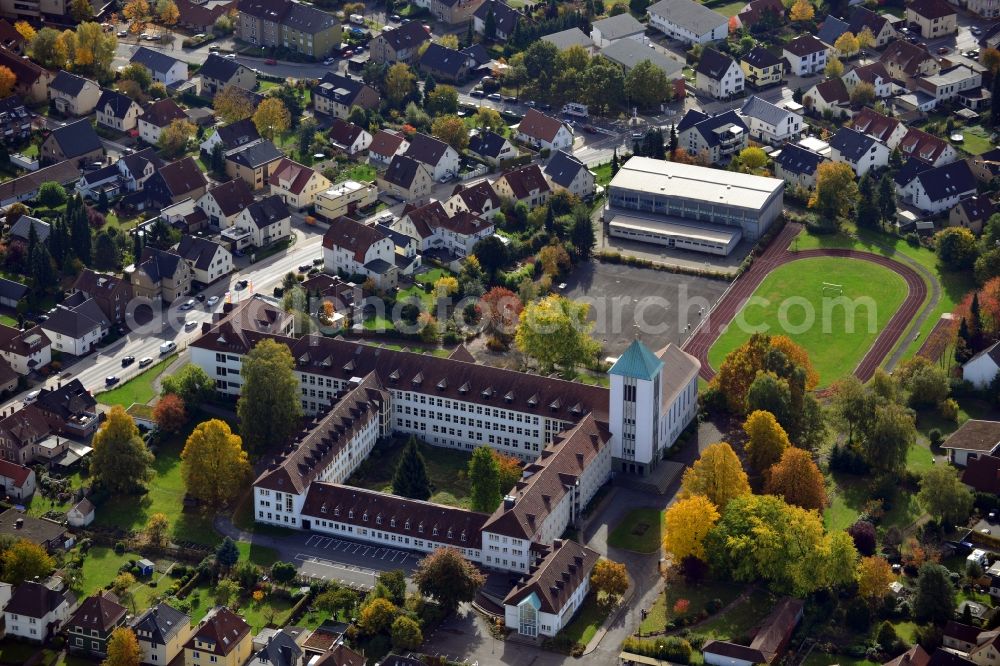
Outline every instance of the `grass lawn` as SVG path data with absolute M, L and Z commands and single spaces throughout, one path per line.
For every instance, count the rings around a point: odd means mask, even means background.
M 17 319 L 7 315 L 0 315 L 0 323 L 9 326 L 16 328 L 18 324 Z
M 704 581 L 698 584 L 689 585 L 682 578 L 668 583 L 663 594 L 659 596 L 641 624 L 641 631 L 648 632 L 664 629 L 667 622 L 683 617 L 692 617 L 698 615 L 712 599 L 719 599 L 724 607 L 736 599 L 743 590 L 739 585 L 726 581 Z M 674 613 L 674 606 L 681 598 L 690 602 L 687 612 L 680 614 Z
M 174 354 L 144 370 L 141 374 L 109 391 L 97 394 L 96 398 L 99 403 L 110 406 L 119 405 L 127 408 L 134 403 L 145 404 L 151 401 L 158 393 L 153 387 L 154 382 L 178 355 Z
M 36 517 L 40 517 L 50 511 L 65 512 L 69 510 L 75 502 L 70 499 L 62 502 L 54 497 L 43 497 L 40 493 L 36 493 L 22 504 L 26 506 L 28 515 Z M 71 497 L 74 491 L 83 485 L 83 478 L 80 471 L 78 470 L 71 475 L 63 478 L 68 481 L 67 492 Z
M 152 513 L 163 512 L 170 522 L 172 540 L 176 542 L 193 542 L 215 546 L 221 539 L 213 529 L 211 517 L 196 511 L 184 511 L 183 501 L 185 491 L 180 462 L 180 454 L 188 436 L 197 424 L 192 422 L 184 430 L 168 439 L 158 448 L 153 466 L 155 476 L 149 484 L 149 491 L 141 497 L 131 496 L 111 498 L 98 508 L 96 525 L 113 526 L 128 530 L 141 530 Z
M 705 3 L 705 6 L 727 17 L 735 16 L 744 7 L 746 3 L 739 1 L 728 1 L 723 0 L 722 2 L 709 2 Z
M 420 303 L 420 310 L 433 313 L 437 311 L 436 304 L 436 299 L 433 292 L 429 293 L 420 285 L 413 285 L 405 289 L 400 289 L 397 295 L 397 302 L 406 302 L 414 299 Z
M 581 608 L 576 616 L 569 625 L 564 628 L 560 633 L 575 643 L 586 646 L 596 633 L 607 617 L 610 609 L 599 603 L 595 594 L 591 592 L 585 599 Z
M 439 447 L 435 447 L 418 441 L 419 450 L 425 461 L 428 475 L 433 491 L 429 501 L 469 509 L 471 485 L 467 475 L 468 463 L 471 458 L 471 453 Z M 378 491 L 391 493 L 392 478 L 406 442 L 405 437 L 378 442 L 367 460 L 362 463 L 346 484 Z
M 662 539 L 662 512 L 654 508 L 639 508 L 633 510 L 622 519 L 611 533 L 608 539 L 608 544 L 615 547 L 651 555 L 659 550 Z
M 990 150 L 994 147 L 990 137 L 989 131 L 978 125 L 956 128 L 955 132 L 962 134 L 965 140 L 961 142 L 952 142 L 955 147 L 971 155 L 980 155 Z
M 733 640 L 737 641 L 749 639 L 748 633 L 769 614 L 774 604 L 774 599 L 765 590 L 756 589 L 746 599 L 729 610 L 709 620 L 704 624 L 692 630 L 692 632 L 705 637 L 720 640 Z
M 611 163 L 605 163 L 592 168 L 595 175 L 595 181 L 597 185 L 606 186 L 612 178 L 611 167 Z
M 909 449 L 907 453 L 906 466 L 908 470 L 921 474 L 927 471 L 934 466 L 933 456 L 928 448 L 919 444 L 914 444 Z
M 433 284 L 443 277 L 452 277 L 455 275 L 450 271 L 439 267 L 414 275 L 414 281 L 422 285 L 425 284 Z
M 267 597 L 259 603 L 254 602 L 248 595 L 242 595 L 238 604 L 238 612 L 251 626 L 255 634 L 271 623 L 281 626 L 287 622 L 289 612 L 293 604 L 290 599 L 273 595 Z M 193 623 L 197 624 L 216 605 L 215 590 L 205 585 L 199 585 L 190 592 L 186 599 L 190 605 L 190 613 Z
M 89 596 L 108 585 L 118 576 L 120 567 L 131 560 L 142 559 L 142 555 L 135 553 L 116 554 L 112 548 L 101 546 L 92 546 L 84 557 L 82 569 L 83 579 L 83 597 Z M 163 594 L 163 588 L 169 586 L 165 580 L 168 576 L 167 571 L 172 565 L 171 561 L 156 561 L 157 567 L 151 578 L 137 578 L 137 582 L 131 589 L 135 609 L 141 610 L 150 606 L 156 597 Z M 156 580 L 157 586 L 152 588 L 148 583 Z
M 802 663 L 801 666 L 830 666 L 834 664 L 841 666 L 878 666 L 878 664 L 869 660 L 861 659 L 856 659 L 843 655 L 830 654 L 819 652 L 814 649 Z
M 381 316 L 370 316 L 364 320 L 363 325 L 364 329 L 369 331 L 382 332 L 395 330 L 395 325 L 390 318 Z
M 241 559 L 248 559 L 255 564 L 262 567 L 268 568 L 279 560 L 279 553 L 274 549 L 256 544 L 244 542 L 238 542 L 237 545 Z
M 942 270 L 938 264 L 936 254 L 927 248 L 910 246 L 903 238 L 865 229 L 859 230 L 849 224 L 844 233 L 826 236 L 811 235 L 803 231 L 793 243 L 793 247 L 800 249 L 823 247 L 837 247 L 863 250 L 887 256 L 901 254 L 917 262 L 936 277 L 941 286 L 941 296 L 937 305 L 930 313 L 915 336 L 913 330 L 903 335 L 900 344 L 905 345 L 907 358 L 916 353 L 942 314 L 952 312 L 955 307 L 974 286 L 973 276 L 968 271 L 954 272 Z
M 852 372 L 905 298 L 906 288 L 903 279 L 887 269 L 866 261 L 837 258 L 809 258 L 783 265 L 768 274 L 752 296 L 760 303 L 749 302 L 742 312 L 744 326 L 733 324 L 718 339 L 709 351 L 709 361 L 714 368 L 719 368 L 726 355 L 749 338 L 751 329 L 764 325 L 771 333 L 787 335 L 806 349 L 820 377 L 820 385 L 825 386 Z M 822 282 L 839 283 L 855 314 L 853 319 L 847 316 L 847 307 L 834 303 L 834 297 L 824 299 Z M 805 300 L 812 312 L 806 312 Z
M 338 181 L 351 180 L 361 182 L 370 183 L 376 181 L 376 172 L 375 168 L 367 164 L 356 164 L 338 173 Z
M 824 521 L 828 530 L 837 530 L 846 529 L 856 521 L 871 495 L 866 479 L 847 475 L 835 475 L 834 489 L 830 493 L 830 504 L 824 512 Z M 884 507 L 885 513 L 880 523 L 885 528 L 894 525 L 904 530 L 923 514 L 917 502 L 915 493 L 898 488 L 895 497 Z

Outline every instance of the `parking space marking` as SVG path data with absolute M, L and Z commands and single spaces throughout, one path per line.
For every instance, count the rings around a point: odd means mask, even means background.
M 328 537 L 314 534 L 308 537 L 304 545 L 312 548 L 344 553 L 386 562 L 405 564 L 408 558 L 412 555 L 415 559 L 419 559 L 419 555 L 387 546 L 382 546 L 375 544 L 371 545 L 332 537 Z M 316 556 L 300 554 L 300 560 Z M 319 561 L 324 558 L 315 558 Z

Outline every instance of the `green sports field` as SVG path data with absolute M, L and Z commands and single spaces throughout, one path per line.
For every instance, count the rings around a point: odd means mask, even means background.
M 763 280 L 746 306 L 709 350 L 709 362 L 717 371 L 728 352 L 749 339 L 753 327 L 767 326 L 767 333 L 786 335 L 806 349 L 820 377 L 820 386 L 826 386 L 853 371 L 905 298 L 907 291 L 903 278 L 888 269 L 863 260 L 834 257 L 799 259 L 778 267 Z M 854 318 L 848 317 L 846 307 L 836 302 L 836 290 L 824 290 L 823 282 L 840 285 L 854 312 Z M 811 326 L 807 310 L 813 312 Z M 876 322 L 870 331 L 869 320 Z M 849 325 L 853 319 L 853 331 Z

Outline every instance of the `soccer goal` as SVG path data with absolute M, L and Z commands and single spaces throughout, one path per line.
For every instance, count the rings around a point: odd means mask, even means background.
M 833 283 L 823 282 L 822 285 L 822 291 L 823 295 L 832 294 L 843 295 L 843 289 L 842 285 L 837 284 Z

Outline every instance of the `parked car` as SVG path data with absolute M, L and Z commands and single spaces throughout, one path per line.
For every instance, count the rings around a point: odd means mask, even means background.
M 179 310 L 184 311 L 190 310 L 194 307 L 196 303 L 194 299 L 189 299 L 179 307 Z
M 150 357 L 145 357 L 139 360 L 139 368 L 145 368 L 153 363 L 153 359 Z
M 327 57 L 323 62 L 324 65 L 327 66 L 333 65 L 335 61 L 335 58 L 331 57 Z
M 234 53 L 229 53 L 224 56 L 227 59 L 234 59 L 236 58 L 236 54 Z
M 972 28 L 971 26 L 970 32 L 974 35 L 979 35 L 983 32 L 981 28 L 977 26 L 973 26 Z
M 170 353 L 174 351 L 177 347 L 176 342 L 172 341 L 168 341 L 160 344 L 160 354 L 165 355 Z
M 483 98 L 485 95 L 484 91 L 478 88 L 471 90 L 470 93 L 469 93 L 471 97 L 479 98 Z
M 498 93 L 493 93 L 489 95 L 488 94 L 488 99 L 495 101 L 502 101 L 502 96 Z
M 35 390 L 28 393 L 25 397 L 23 402 L 26 404 L 30 403 L 36 400 L 40 394 L 40 390 Z
M 206 301 L 206 297 L 204 293 L 201 293 L 196 296 L 197 301 L 202 302 Z
M 120 39 L 121 38 L 127 37 L 128 33 L 126 30 L 120 30 L 122 31 L 118 31 L 117 35 Z
M 134 355 L 129 355 L 121 358 L 121 363 L 122 367 L 127 367 L 134 363 L 136 359 Z
M 937 53 L 943 55 L 949 53 L 950 49 L 946 46 L 942 46 L 937 49 Z
M 234 286 L 236 290 L 240 290 L 245 289 L 248 285 L 248 281 L 244 279 L 236 282 Z
M 300 272 L 304 273 L 309 271 L 312 266 L 310 265 L 312 264 L 304 264 L 297 267 L 298 272 Z
M 208 306 L 213 306 L 217 303 L 218 303 L 220 299 L 219 296 L 215 295 L 208 298 L 207 303 Z
M 117 376 L 114 375 L 106 377 L 105 382 L 106 386 L 110 387 L 118 383 L 119 379 Z
M 277 60 L 273 58 L 269 58 L 265 60 L 265 63 L 269 65 L 275 65 L 277 64 Z

